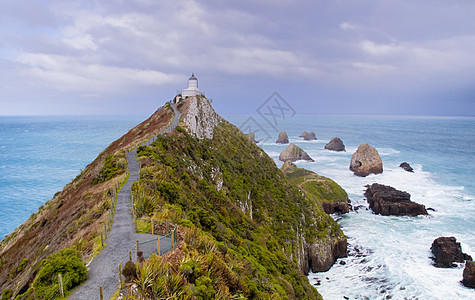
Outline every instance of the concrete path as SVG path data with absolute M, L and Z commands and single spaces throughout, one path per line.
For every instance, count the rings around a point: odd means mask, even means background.
M 89 299 L 100 299 L 100 286 L 103 286 L 104 299 L 110 299 L 115 292 L 120 283 L 118 269 L 119 264 L 124 265 L 129 258 L 129 251 L 132 250 L 134 261 L 136 258 L 136 241 L 143 242 L 149 241 L 158 237 L 156 235 L 136 233 L 132 213 L 132 204 L 130 200 L 132 182 L 138 181 L 140 168 L 136 159 L 136 148 L 127 154 L 127 158 L 130 175 L 128 180 L 119 192 L 113 224 L 106 241 L 107 247 L 97 256 L 93 260 L 89 265 L 88 280 L 74 291 L 68 299 L 76 299 L 80 300 Z M 168 237 L 161 237 L 160 242 L 161 253 L 171 248 L 171 239 Z M 180 114 L 173 104 L 171 105 L 175 114 L 172 124 L 166 131 L 167 132 L 175 129 L 179 122 Z M 149 252 L 156 249 L 156 243 L 151 242 L 150 246 L 140 250 L 144 251 L 144 256 L 149 256 Z M 151 144 L 152 139 L 143 144 Z

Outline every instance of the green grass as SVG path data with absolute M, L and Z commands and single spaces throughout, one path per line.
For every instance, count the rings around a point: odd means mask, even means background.
M 134 191 L 145 190 L 155 204 L 154 213 L 168 216 L 192 229 L 198 230 L 198 240 L 203 241 L 205 236 L 207 241 L 185 246 L 192 253 L 196 251 L 206 256 L 211 254 L 209 248 L 218 249 L 225 249 L 231 264 L 235 266 L 234 274 L 241 283 L 230 295 L 238 294 L 247 298 L 300 299 L 319 299 L 319 295 L 298 268 L 296 257 L 305 245 L 321 238 L 328 238 L 329 234 L 339 236 L 341 231 L 336 223 L 311 199 L 304 197 L 298 187 L 287 178 L 261 149 L 252 143 L 235 127 L 224 121 L 215 130 L 213 139 L 199 140 L 179 128 L 176 135 L 159 136 L 152 146 L 140 146 L 137 153 L 138 157 L 147 156 L 152 162 L 140 175 L 140 179 L 133 187 Z M 207 295 L 208 279 L 203 279 L 199 285 L 203 287 L 203 295 Z M 222 180 L 222 188 L 218 190 L 218 180 Z M 214 290 L 218 291 L 218 285 L 214 284 Z M 194 293 L 199 290 L 195 284 Z M 228 290 L 233 288 L 227 284 Z

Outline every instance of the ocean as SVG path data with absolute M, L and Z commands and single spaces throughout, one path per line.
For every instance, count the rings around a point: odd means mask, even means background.
M 455 236 L 462 246 L 464 252 L 475 256 L 475 147 L 475 118 L 443 117 L 304 115 L 275 119 L 269 124 L 264 116 L 229 115 L 224 117 L 245 131 L 254 128 L 262 142 L 258 144 L 281 166 L 277 156 L 287 146 L 274 144 L 280 130 L 285 130 L 291 141 L 306 151 L 316 162 L 298 161 L 297 165 L 333 179 L 347 191 L 354 207 L 362 204 L 363 209 L 340 216 L 335 216 L 349 240 L 349 256 L 340 260 L 327 272 L 308 275 L 309 279 L 326 299 L 447 299 L 475 299 L 475 291 L 461 285 L 463 263 L 452 269 L 440 269 L 432 266 L 430 247 L 434 239 L 440 236 Z M 0 117 L 0 238 L 12 231 L 68 183 L 107 146 L 146 117 Z M 434 209 L 428 217 L 391 217 L 372 214 L 363 196 L 365 185 L 376 182 L 410 192 L 412 200 Z M 382 158 L 384 170 L 383 174 L 357 177 L 349 169 L 351 156 L 361 143 L 368 143 L 378 150 Z M 323 149 L 324 145 L 334 137 L 341 137 L 346 147 L 346 152 L 334 152 Z M 314 141 L 304 141 L 298 137 L 304 130 L 315 132 L 318 139 Z M 398 167 L 401 162 L 407 162 L 415 169 L 413 174 Z

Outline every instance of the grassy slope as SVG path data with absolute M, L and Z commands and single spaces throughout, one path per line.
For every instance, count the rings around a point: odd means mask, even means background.
M 299 254 L 303 253 L 303 247 L 319 239 L 326 239 L 330 236 L 341 236 L 342 232 L 332 218 L 323 212 L 318 202 L 305 197 L 296 185 L 291 183 L 270 158 L 231 124 L 223 122 L 215 128 L 213 139 L 199 140 L 182 131 L 159 138 L 151 147 L 140 147 L 138 153 L 142 161 L 148 162 L 141 171 L 141 180 L 133 187 L 146 193 L 145 202 L 152 202 L 146 214 L 154 214 L 191 228 L 196 239 L 202 236 L 218 250 L 205 252 L 186 243 L 182 249 L 190 260 L 195 254 L 212 256 L 208 260 L 218 259 L 226 265 L 235 265 L 236 259 L 241 267 L 233 268 L 237 283 L 231 285 L 219 275 L 199 274 L 198 278 L 211 276 L 216 288 L 227 296 L 240 294 L 246 297 L 264 299 L 316 299 L 320 297 L 299 268 Z M 184 291 L 195 290 L 197 277 L 189 281 L 186 274 L 181 274 L 184 278 Z
M 345 190 L 335 182 L 329 178 L 317 174 L 311 171 L 305 169 L 299 168 L 292 164 L 286 163 L 281 168 L 284 173 L 289 179 L 292 182 L 296 184 L 305 191 L 308 196 L 321 205 L 323 201 L 330 202 L 337 202 L 348 203 L 348 196 Z
M 62 191 L 58 193 L 12 233 L 5 237 L 0 243 L 0 291 L 7 289 L 12 290 L 14 295 L 22 294 L 29 288 L 39 269 L 42 260 L 61 249 L 69 247 L 79 248 L 82 252 L 86 261 L 97 251 L 100 244 L 100 232 L 104 230 L 104 224 L 107 218 L 107 209 L 110 205 L 114 193 L 126 176 L 125 171 L 127 164 L 125 158 L 125 153 L 168 126 L 171 121 L 173 114 L 171 108 L 166 106 L 155 113 L 148 119 L 111 144 L 69 184 Z

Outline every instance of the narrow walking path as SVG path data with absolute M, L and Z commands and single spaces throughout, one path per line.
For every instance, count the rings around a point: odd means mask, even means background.
M 136 148 L 127 154 L 127 161 L 130 174 L 128 180 L 119 192 L 113 224 L 106 241 L 107 247 L 89 264 L 88 280 L 74 291 L 68 299 L 76 299 L 80 300 L 89 299 L 99 299 L 99 294 L 100 286 L 103 286 L 104 299 L 110 299 L 117 289 L 120 283 L 118 269 L 119 264 L 124 265 L 129 258 L 129 251 L 136 248 L 136 241 L 143 242 L 149 241 L 158 237 L 155 235 L 140 233 L 136 233 L 132 213 L 132 204 L 130 200 L 132 182 L 138 181 L 140 168 L 136 158 Z M 173 104 L 170 104 L 175 113 L 171 126 L 164 132 L 168 132 L 175 129 L 179 122 L 180 114 Z M 171 249 L 171 238 L 160 238 L 160 250 Z M 152 139 L 143 144 L 151 144 Z M 136 253 L 132 253 L 135 259 Z M 147 257 L 149 253 L 143 253 Z

